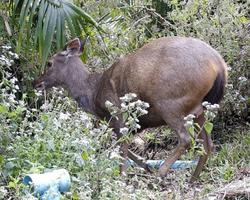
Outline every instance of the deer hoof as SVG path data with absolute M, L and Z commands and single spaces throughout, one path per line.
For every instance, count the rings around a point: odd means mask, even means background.
M 164 167 L 166 166 L 161 166 L 158 172 L 158 176 L 163 178 L 164 177 L 166 176 L 168 172 L 168 168 Z
M 152 168 L 147 164 L 146 163 L 144 167 L 142 167 L 146 170 L 145 171 L 151 174 L 155 173 L 154 172 Z

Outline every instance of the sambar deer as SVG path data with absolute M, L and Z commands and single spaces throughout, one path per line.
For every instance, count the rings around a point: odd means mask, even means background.
M 120 97 L 128 93 L 136 93 L 138 98 L 150 104 L 149 113 L 140 118 L 141 130 L 151 127 L 155 127 L 167 124 L 175 131 L 178 137 L 178 145 L 174 151 L 165 161 L 159 170 L 159 176 L 165 176 L 170 167 L 186 150 L 190 146 L 191 139 L 189 134 L 184 127 L 184 117 L 193 113 L 196 117 L 195 121 L 201 126 L 204 122 L 204 118 L 202 102 L 207 101 L 213 104 L 219 103 L 223 95 L 227 77 L 226 64 L 220 54 L 206 43 L 194 38 L 176 37 L 164 37 L 152 41 L 136 51 L 119 59 L 107 70 L 102 73 L 90 73 L 79 57 L 83 50 L 84 42 L 77 38 L 68 43 L 63 50 L 55 54 L 49 61 L 49 67 L 44 74 L 34 81 L 35 88 L 45 89 L 55 86 L 61 86 L 68 90 L 71 95 L 85 111 L 89 112 L 101 118 L 109 118 L 110 114 L 105 106 L 107 100 L 111 102 L 116 106 L 120 106 Z M 203 130 L 199 136 L 203 143 L 205 154 L 200 156 L 197 166 L 191 178 L 192 181 L 196 180 L 210 155 L 213 147 L 211 136 Z M 129 157 L 142 167 L 148 169 L 146 164 L 141 159 L 128 149 L 128 143 L 122 143 L 121 148 L 122 156 L 126 159 Z M 122 121 L 113 119 L 111 125 L 119 139 L 121 136 L 119 129 L 123 127 Z M 125 163 L 121 167 L 121 172 L 125 171 Z

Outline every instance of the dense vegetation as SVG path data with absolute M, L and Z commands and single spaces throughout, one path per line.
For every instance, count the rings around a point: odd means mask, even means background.
M 48 0 L 34 1 L 41 3 L 34 7 L 30 0 L 5 0 L 0 2 L 0 199 L 34 199 L 22 181 L 24 175 L 30 173 L 41 173 L 49 169 L 58 168 L 64 168 L 69 171 L 72 179 L 72 185 L 70 191 L 63 195 L 62 199 L 165 199 L 218 198 L 214 192 L 218 187 L 237 179 L 242 179 L 250 174 L 250 127 L 249 123 L 250 91 L 249 45 L 250 41 L 249 26 L 249 5 L 247 1 L 213 0 L 170 1 L 148 0 L 119 1 L 115 0 L 97 1 L 91 0 L 75 0 L 73 5 L 65 0 L 52 1 Z M 213 137 L 216 144 L 216 150 L 202 174 L 198 184 L 192 186 L 188 185 L 191 170 L 178 171 L 172 172 L 164 179 L 160 179 L 152 175 L 146 174 L 140 169 L 130 169 L 128 177 L 119 177 L 119 156 L 115 138 L 107 122 L 97 120 L 92 116 L 80 109 L 73 100 L 68 97 L 65 91 L 55 88 L 49 92 L 39 93 L 32 88 L 32 80 L 43 71 L 47 58 L 63 46 L 67 40 L 76 36 L 89 37 L 82 59 L 88 64 L 91 71 L 97 71 L 107 69 L 118 57 L 133 51 L 154 38 L 171 35 L 190 36 L 199 38 L 207 42 L 221 53 L 229 67 L 229 76 L 226 93 L 218 115 L 214 123 Z M 150 130 L 141 135 L 145 145 L 137 147 L 136 151 L 146 158 L 155 159 L 164 158 L 176 143 L 176 139 L 166 127 L 155 130 Z M 192 150 L 183 159 L 191 159 Z M 48 4 L 50 9 L 44 10 L 42 4 Z M 235 198 L 243 199 L 248 197 L 243 195 Z M 40 12 L 47 12 L 43 19 Z

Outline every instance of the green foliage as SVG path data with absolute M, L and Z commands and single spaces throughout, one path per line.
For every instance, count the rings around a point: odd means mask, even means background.
M 172 33 L 170 35 L 190 36 L 199 38 L 205 41 L 220 52 L 228 65 L 229 75 L 229 79 L 225 97 L 225 103 L 222 107 L 223 111 L 229 115 L 234 115 L 243 118 L 247 116 L 247 100 L 250 94 L 250 90 L 249 86 L 250 80 L 249 67 L 249 47 L 250 37 L 248 33 L 248 28 L 250 20 L 246 9 L 248 5 L 247 1 L 243 1 L 240 3 L 228 0 L 218 1 L 203 1 L 193 0 L 188 2 L 185 4 L 177 3 L 177 1 L 170 1 L 172 6 L 174 7 L 173 11 L 168 13 L 168 18 L 174 24 Z M 164 31 L 166 32 L 167 27 Z
M 145 44 L 149 37 L 146 35 L 148 31 L 147 26 L 154 19 L 150 19 L 150 15 L 145 12 L 145 8 L 143 3 L 133 4 L 126 1 L 118 1 L 114 0 L 102 1 L 91 1 L 84 1 L 83 8 L 87 9 L 90 14 L 97 20 L 99 25 L 104 31 L 100 33 L 96 33 L 94 29 L 89 31 L 90 39 L 90 43 L 86 45 L 86 49 L 88 57 L 87 63 L 91 69 L 96 70 L 109 67 L 116 59 L 122 56 L 131 52 Z
M 53 1 L 47 0 L 39 1 L 39 5 L 34 3 L 28 4 L 29 0 L 15 0 L 19 3 L 17 7 L 5 6 L 7 0 L 0 3 L 1 8 L 5 10 L 6 16 L 11 16 L 8 21 L 14 31 L 19 18 L 18 25 L 23 31 L 17 36 L 15 31 L 12 37 L 7 36 L 2 16 L 0 16 L 0 41 L 20 45 L 20 62 L 16 69 L 12 67 L 17 61 L 18 56 L 10 50 L 16 47 L 0 46 L 0 199 L 17 198 L 32 200 L 32 196 L 26 196 L 23 191 L 22 176 L 28 173 L 41 173 L 47 169 L 59 168 L 65 168 L 69 171 L 72 178 L 72 186 L 70 192 L 64 194 L 64 199 L 192 199 L 195 192 L 197 199 L 216 189 L 223 184 L 236 178 L 242 169 L 249 167 L 250 135 L 248 124 L 245 129 L 236 127 L 234 115 L 242 121 L 247 114 L 247 99 L 249 102 L 249 36 L 248 32 L 249 20 L 246 1 L 237 2 L 228 0 L 218 1 L 200 1 L 196 0 L 186 1 L 123 1 L 109 0 L 105 1 L 85 0 L 75 0 L 78 9 L 65 1 Z M 115 59 L 138 48 L 151 39 L 167 35 L 179 35 L 197 37 L 207 42 L 221 53 L 229 66 L 229 80 L 222 110 L 224 122 L 230 121 L 234 128 L 221 130 L 225 143 L 219 145 L 217 136 L 211 135 L 215 138 L 217 150 L 210 160 L 208 167 L 202 172 L 199 192 L 190 189 L 186 182 L 186 176 L 190 176 L 189 172 L 179 172 L 170 173 L 166 179 L 161 181 L 153 176 L 143 174 L 140 170 L 134 169 L 131 177 L 120 177 L 118 168 L 120 159 L 112 131 L 106 122 L 102 122 L 94 128 L 93 119 L 85 113 L 77 108 L 74 102 L 68 98 L 59 90 L 53 90 L 48 99 L 41 105 L 43 101 L 41 94 L 32 92 L 27 89 L 32 79 L 35 69 L 41 63 L 36 60 L 37 52 L 40 52 L 40 59 L 45 58 L 51 46 L 52 52 L 66 41 L 64 39 L 83 35 L 90 35 L 90 41 L 85 48 L 86 61 L 92 69 L 97 70 L 108 66 L 113 63 Z M 154 146 L 154 155 L 161 150 L 158 145 L 162 145 L 161 158 L 165 158 L 170 145 L 163 143 L 163 136 L 159 137 L 157 131 L 151 130 L 145 136 L 147 142 Z M 210 119 L 214 114 L 208 113 L 204 127 L 209 135 L 213 128 L 219 126 Z M 188 129 L 194 138 L 199 127 L 193 123 Z M 49 5 L 46 15 L 42 15 L 41 3 Z M 50 19 L 56 13 L 64 14 L 64 18 L 56 18 Z M 158 6 L 164 2 L 169 9 L 167 12 Z M 104 32 L 91 28 L 96 25 L 96 20 Z M 125 119 L 134 113 L 133 109 L 123 115 Z M 88 12 L 95 20 L 80 11 L 80 7 Z M 18 78 L 17 68 L 25 74 Z M 136 127 L 136 121 L 130 120 L 131 127 Z M 203 153 L 198 142 L 194 147 Z M 167 129 L 165 135 L 171 139 L 170 133 Z M 50 43 L 39 45 L 46 41 L 51 41 Z M 42 21 L 39 22 L 39 10 Z M 72 18 L 68 18 L 67 10 Z M 32 14 L 32 8 L 36 10 Z M 188 155 L 183 159 L 191 157 Z
M 20 51 L 21 46 L 28 42 L 32 42 L 34 49 L 38 46 L 40 58 L 42 62 L 42 66 L 44 66 L 49 54 L 54 37 L 58 49 L 62 47 L 65 43 L 66 35 L 64 34 L 68 31 L 70 32 L 72 37 L 81 36 L 83 32 L 90 24 L 98 28 L 98 26 L 95 20 L 83 10 L 67 0 L 59 0 L 55 1 L 45 0 L 14 0 L 14 7 L 12 11 L 12 15 L 18 20 L 18 27 L 19 31 L 17 45 L 17 50 Z
M 204 108 L 204 122 L 202 125 L 198 125 L 200 124 L 194 122 L 195 118 L 196 117 L 192 114 L 187 115 L 189 116 L 184 117 L 185 124 L 184 125 L 186 128 L 191 137 L 191 145 L 192 143 L 190 154 L 193 154 L 195 150 L 200 154 L 204 154 L 205 153 L 202 140 L 200 140 L 200 135 L 203 130 L 206 132 L 204 133 L 211 135 L 213 129 L 213 125 L 214 126 L 212 122 L 216 116 L 217 112 L 218 114 L 219 105 L 217 104 L 212 105 L 206 101 L 202 103 L 202 104 Z
M 25 193 L 26 188 L 22 183 L 22 178 L 25 174 L 32 173 L 41 173 L 48 169 L 64 168 L 69 171 L 72 179 L 72 184 L 71 191 L 64 195 L 63 199 L 116 199 L 120 197 L 131 199 L 138 197 L 145 198 L 149 195 L 154 195 L 157 200 L 161 194 L 152 190 L 143 190 L 146 186 L 144 182 L 135 177 L 134 180 L 138 181 L 139 186 L 126 185 L 126 181 L 119 174 L 119 163 L 120 163 L 119 148 L 116 142 L 109 141 L 112 136 L 112 131 L 105 122 L 101 122 L 98 128 L 94 128 L 93 121 L 91 117 L 81 110 L 77 108 L 75 103 L 68 98 L 64 96 L 62 91 L 54 88 L 49 100 L 44 103 L 39 109 L 35 108 L 28 108 L 26 95 L 23 95 L 22 99 L 18 100 L 16 96 L 20 89 L 17 84 L 16 77 L 12 74 L 6 72 L 2 69 L 11 63 L 9 55 L 16 56 L 16 54 L 10 53 L 10 48 L 5 46 L 4 51 L 6 56 L 5 61 L 0 63 L 3 78 L 0 84 L 0 113 L 0 137 L 0 185 L 4 185 L 7 187 L 0 187 L 0 194 L 2 198 L 6 198 L 10 195 L 14 198 L 22 198 L 31 199 L 30 194 Z M 134 118 L 144 110 L 139 107 L 145 105 L 138 101 L 138 109 L 131 109 Z M 36 100 L 42 97 L 41 93 L 36 93 Z M 9 194 L 13 190 L 15 194 Z

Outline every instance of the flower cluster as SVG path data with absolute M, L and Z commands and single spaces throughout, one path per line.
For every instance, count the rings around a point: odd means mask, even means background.
M 192 114 L 187 115 L 189 116 L 184 117 L 185 124 L 183 125 L 188 129 L 194 125 L 194 120 L 195 116 Z
M 206 101 L 202 103 L 202 106 L 206 108 L 205 111 L 205 117 L 207 121 L 211 121 L 216 117 L 219 107 L 219 105 L 217 104 L 212 104 Z
M 11 51 L 12 47 L 8 45 L 2 45 L 4 46 L 0 46 L 0 50 L 2 53 L 0 56 L 0 66 L 5 66 L 9 67 L 13 65 L 14 63 L 14 59 L 19 59 L 19 58 L 18 54 L 15 53 Z
M 213 130 L 213 125 L 211 121 L 215 118 L 219 108 L 219 105 L 217 104 L 212 104 L 206 101 L 202 103 L 202 106 L 205 107 L 204 111 L 205 121 L 203 125 L 201 127 L 198 123 L 194 123 L 195 116 L 192 114 L 187 115 L 189 116 L 184 117 L 184 121 L 185 121 L 184 125 L 186 129 L 192 137 L 193 138 L 195 138 L 195 134 L 198 136 L 204 127 L 206 133 L 211 134 L 212 128 Z
M 145 109 L 149 108 L 149 104 L 140 100 L 135 100 L 137 99 L 137 95 L 133 93 L 129 93 L 124 95 L 126 96 L 120 97 L 121 102 L 120 107 L 118 107 L 109 101 L 104 102 L 107 108 L 108 108 L 112 116 L 118 119 L 118 116 L 122 116 L 123 124 L 126 125 L 119 130 L 122 135 L 126 135 L 141 128 L 139 124 L 139 120 L 138 118 L 143 115 L 145 115 L 149 112 Z

